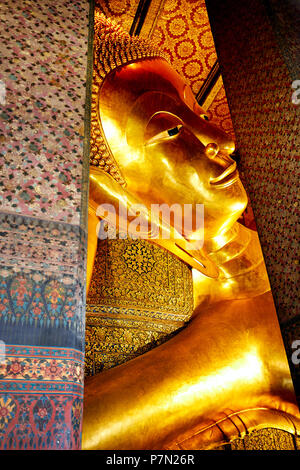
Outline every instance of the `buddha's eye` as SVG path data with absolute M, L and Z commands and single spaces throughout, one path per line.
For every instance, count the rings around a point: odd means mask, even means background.
M 181 131 L 183 127 L 182 123 L 177 125 L 177 126 L 171 128 L 157 134 L 151 138 L 147 140 L 146 145 L 149 145 L 155 143 L 172 139 L 176 137 Z
M 180 125 L 177 125 L 177 126 L 171 129 L 168 129 L 167 132 L 170 137 L 174 136 L 180 133 L 181 129 L 184 126 Z
M 200 117 L 205 120 L 208 121 L 209 121 L 209 117 L 205 114 L 201 114 Z

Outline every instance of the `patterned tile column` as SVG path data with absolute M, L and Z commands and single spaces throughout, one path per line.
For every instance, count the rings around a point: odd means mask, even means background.
M 0 212 L 0 298 L 0 449 L 80 449 L 83 388 L 85 308 L 86 207 L 88 177 L 88 108 L 90 87 L 91 57 L 93 4 L 82 0 L 45 0 L 39 3 L 32 0 L 3 0 L 0 5 L 1 43 L 0 102 L 1 189 Z

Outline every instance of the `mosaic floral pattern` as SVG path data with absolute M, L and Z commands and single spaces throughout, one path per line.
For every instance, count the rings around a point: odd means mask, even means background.
M 91 284 L 87 301 L 85 361 L 85 375 L 92 375 L 104 369 L 111 368 L 137 356 L 155 347 L 168 339 L 174 334 L 179 331 L 190 318 L 193 310 L 192 283 L 191 270 L 183 263 L 174 256 L 162 249 L 143 240 L 113 240 L 99 242 L 97 254 Z
M 170 318 L 185 320 L 189 319 L 193 309 L 192 280 L 191 270 L 177 258 L 166 251 L 144 240 L 128 240 L 107 240 L 99 242 L 92 278 L 87 300 L 88 305 L 106 305 L 110 307 L 119 307 L 140 310 L 142 305 L 144 311 L 158 312 L 162 319 L 164 313 Z M 142 263 L 145 258 L 145 267 L 141 269 Z
M 0 77 L 1 85 L 5 87 L 5 94 L 0 107 L 0 138 L 1 156 L 0 163 L 2 175 L 0 204 L 1 210 L 78 224 L 80 219 L 82 172 L 84 105 L 85 101 L 86 61 L 88 30 L 88 3 L 77 0 L 55 2 L 48 0 L 38 3 L 33 1 L 7 0 L 0 3 L 1 44 L 4 52 L 2 56 Z
M 40 380 L 67 382 L 81 384 L 82 378 L 82 355 L 74 350 L 67 350 L 67 354 L 64 355 L 58 352 L 60 357 L 51 358 L 46 355 L 53 352 L 51 348 L 45 348 L 31 347 L 27 348 L 23 346 L 6 346 L 6 352 L 5 359 L 0 364 L 0 380 Z M 35 353 L 35 357 L 31 356 Z
M 167 55 L 172 65 L 177 71 L 190 85 L 195 95 L 199 90 L 206 78 L 217 58 L 204 0 L 199 0 L 192 2 L 185 0 L 165 0 L 162 11 L 159 17 L 153 34 L 153 38 Z
M 0 397 L 0 432 L 3 432 L 7 427 L 9 423 L 15 416 L 17 407 L 15 401 L 10 397 L 4 395 Z
M 0 449 L 61 449 L 72 448 L 76 449 L 80 447 L 80 435 L 82 411 L 83 373 L 84 354 L 76 350 L 60 348 L 49 348 L 33 346 L 6 345 L 6 354 L 1 364 L 0 373 Z
M 85 235 L 78 226 L 10 214 L 0 214 L 1 235 L 0 304 L 0 339 L 5 342 L 5 356 L 1 355 L 0 375 L 0 449 L 79 449 L 81 444 L 81 424 L 83 392 L 84 337 L 85 307 L 83 296 L 84 288 L 84 277 Z
M 82 242 L 83 248 L 85 244 L 84 236 L 79 227 L 67 224 L 57 223 L 36 218 L 23 217 L 22 215 L 4 214 L 0 213 L 0 227 L 1 231 L 0 248 L 2 266 L 10 266 L 14 268 L 14 272 L 26 272 L 27 269 L 38 267 L 49 275 L 60 275 L 65 285 L 69 285 L 73 284 L 79 268 L 79 263 L 74 261 L 79 261 L 81 256 L 79 242 Z M 41 280 L 38 273 L 34 278 L 34 282 Z M 0 271 L 5 278 L 5 270 Z
M 0 310 L 0 323 L 5 332 L 5 324 L 10 324 L 23 326 L 30 325 L 33 327 L 64 327 L 75 331 L 82 332 L 83 328 L 79 323 L 78 312 L 76 311 L 77 301 L 75 290 L 54 279 L 47 279 L 42 272 L 39 276 L 35 273 L 35 279 L 39 278 L 41 282 L 36 282 L 27 274 L 15 274 L 6 269 L 7 277 L 0 277 L 0 297 L 1 301 Z
M 223 84 L 212 103 L 207 110 L 207 114 L 212 122 L 217 125 L 225 131 L 234 141 L 236 140 L 235 135 L 233 128 L 232 121 L 225 91 L 224 85 Z
M 80 439 L 82 408 L 82 401 L 77 398 L 60 394 L 47 395 L 42 395 L 31 393 L 17 395 L 11 394 L 0 398 L 0 449 L 5 450 L 12 450 L 16 449 L 29 450 L 41 450 L 80 449 Z M 78 417 L 74 421 L 74 416 Z
M 84 302 L 84 283 L 85 233 L 83 227 L 87 179 L 87 165 L 83 160 L 89 16 L 89 2 L 63 0 L 58 2 L 48 0 L 38 3 L 31 0 L 22 1 L 3 0 L 0 6 L 1 41 L 3 52 L 1 59 L 0 84 L 0 123 L 1 171 L 0 222 L 1 226 L 0 257 L 0 339 L 6 343 L 6 359 L 1 361 L 0 386 L 0 449 L 76 449 L 80 447 L 80 430 L 83 390 Z
M 41 398 L 37 400 L 33 408 L 33 419 L 36 427 L 38 431 L 45 431 L 46 428 L 52 416 L 53 411 L 53 407 L 48 397 L 44 396 L 41 397 Z
M 130 245 L 125 248 L 123 254 L 123 258 L 125 262 L 127 267 L 134 272 L 139 274 L 148 273 L 153 271 L 155 263 L 155 258 L 149 254 L 145 246 L 141 245 L 138 246 L 134 245 Z
M 107 322 L 105 317 L 94 317 L 89 314 L 87 318 L 86 337 L 85 376 L 95 375 L 103 370 L 112 368 L 136 357 L 158 346 L 172 337 L 179 325 L 172 325 L 173 328 L 169 326 L 169 332 L 166 331 L 166 325 L 158 324 L 155 329 L 154 323 L 146 322 L 145 319 L 140 322 L 128 320 L 124 321 L 119 319 L 112 322 Z
M 0 242 L 2 267 L 0 271 L 0 322 L 1 338 L 7 342 L 21 342 L 25 344 L 33 344 L 48 345 L 77 346 L 81 348 L 83 344 L 84 328 L 83 306 L 81 290 L 84 285 L 84 276 L 81 258 L 84 254 L 84 238 L 80 241 L 81 233 L 78 227 L 69 226 L 6 214 L 0 216 L 0 222 L 2 238 Z M 70 343 L 66 345 L 66 330 L 70 333 Z M 22 327 L 22 335 L 17 331 L 16 326 Z M 46 328 L 45 332 L 41 335 L 41 328 Z M 82 309 L 78 308 L 80 304 Z

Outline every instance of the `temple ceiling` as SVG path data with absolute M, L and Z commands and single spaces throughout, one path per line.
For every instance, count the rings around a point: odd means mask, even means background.
M 96 0 L 96 6 L 108 17 L 112 18 L 131 34 L 151 39 L 164 51 L 172 65 L 191 87 L 198 101 L 206 111 L 210 119 L 227 132 L 234 138 L 234 133 L 228 105 L 222 78 L 219 72 L 216 51 L 204 0 Z

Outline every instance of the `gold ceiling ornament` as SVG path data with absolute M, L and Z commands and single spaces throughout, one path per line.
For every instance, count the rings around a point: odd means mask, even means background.
M 132 37 L 122 29 L 122 27 L 96 10 L 95 14 L 94 31 L 94 63 L 92 92 L 91 113 L 91 135 L 90 158 L 90 164 L 103 170 L 114 178 L 119 183 L 123 186 L 127 184 L 114 158 L 108 145 L 103 131 L 99 114 L 99 91 L 105 78 L 115 69 L 139 60 L 155 58 L 159 58 L 166 59 L 165 55 L 151 41 L 136 37 Z

